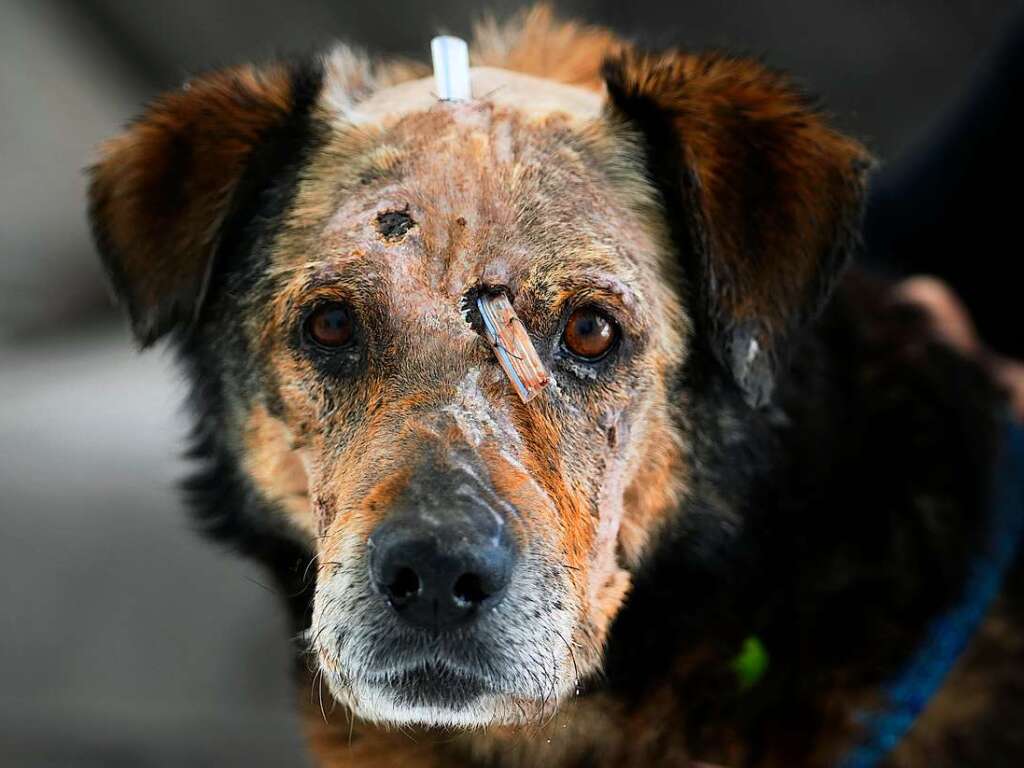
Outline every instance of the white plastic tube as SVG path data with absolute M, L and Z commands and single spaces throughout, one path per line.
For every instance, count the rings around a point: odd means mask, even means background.
M 460 101 L 472 99 L 471 91 L 468 50 L 468 44 L 460 38 L 451 36 L 441 36 L 431 39 L 431 49 L 433 67 L 438 97 L 445 101 Z

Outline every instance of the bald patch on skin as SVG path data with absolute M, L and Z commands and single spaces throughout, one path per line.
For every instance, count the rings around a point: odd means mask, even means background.
M 309 495 L 309 480 L 307 472 L 307 458 L 302 450 L 295 445 L 295 438 L 285 423 L 275 418 L 262 406 L 257 406 L 250 412 L 245 432 L 245 441 L 243 455 L 243 466 L 265 498 L 269 501 L 280 506 L 288 520 L 304 533 L 311 537 L 315 535 L 316 527 Z
M 678 508 L 688 486 L 688 463 L 681 439 L 676 431 L 661 424 L 654 424 L 644 447 L 636 449 L 636 460 L 639 465 L 625 489 L 623 497 L 624 513 L 617 540 L 620 550 L 621 562 L 628 567 L 638 567 L 650 541 L 655 539 L 663 521 L 667 520 L 671 511 Z
M 473 97 L 498 106 L 512 109 L 529 118 L 543 118 L 553 114 L 565 115 L 582 120 L 594 119 L 600 115 L 603 104 L 602 95 L 596 91 L 502 69 L 489 67 L 473 67 L 470 72 Z M 404 83 L 379 91 L 351 108 L 344 117 L 353 124 L 385 125 L 414 113 L 427 111 L 435 107 L 438 102 L 433 76 Z
M 497 407 L 486 397 L 481 389 L 481 370 L 473 367 L 459 383 L 454 398 L 441 408 L 441 412 L 451 415 L 461 433 L 469 445 L 478 448 L 486 441 L 492 440 L 503 446 L 504 451 L 520 451 L 522 447 L 522 440 L 504 409 Z M 488 372 L 492 388 L 500 382 L 491 368 Z

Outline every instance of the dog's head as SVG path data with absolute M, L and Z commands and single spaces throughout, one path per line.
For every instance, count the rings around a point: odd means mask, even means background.
M 440 103 L 416 66 L 372 66 L 343 49 L 311 65 L 276 64 L 207 75 L 160 99 L 121 136 L 108 143 L 92 173 L 91 214 L 103 259 L 143 345 L 174 333 L 195 359 L 193 376 L 221 404 L 204 428 L 242 473 L 251 508 L 273 512 L 282 533 L 307 545 L 318 561 L 310 641 L 333 694 L 365 718 L 396 723 L 475 725 L 516 722 L 539 715 L 599 669 L 606 637 L 638 567 L 688 490 L 686 363 L 697 355 L 752 408 L 767 400 L 789 336 L 818 308 L 846 257 L 859 211 L 866 157 L 860 147 L 833 132 L 785 79 L 749 61 L 678 54 L 642 55 L 593 30 L 562 26 L 535 15 L 517 34 L 486 37 L 473 59 L 503 67 L 474 70 L 472 102 Z M 474 322 L 472 299 L 483 291 L 507 294 L 551 375 L 552 384 L 528 405 L 520 402 Z

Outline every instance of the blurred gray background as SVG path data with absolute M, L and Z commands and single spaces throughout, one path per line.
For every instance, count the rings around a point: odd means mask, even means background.
M 84 176 L 94 145 L 113 132 L 149 98 L 199 69 L 318 47 L 340 38 L 376 51 L 421 56 L 435 30 L 465 34 L 482 7 L 470 2 L 181 0 L 175 2 L 0 0 L 0 766 L 305 765 L 294 708 L 289 676 L 286 624 L 261 572 L 194 536 L 174 494 L 183 426 L 179 380 L 165 353 L 136 356 L 101 279 L 84 217 Z M 605 24 L 651 45 L 709 46 L 762 55 L 772 64 L 789 69 L 823 98 L 840 125 L 866 141 L 883 160 L 897 158 L 922 138 L 943 110 L 955 104 L 1020 1 L 712 0 L 684 2 L 577 0 L 556 4 L 563 13 Z M 488 6 L 502 16 L 521 4 L 495 1 Z

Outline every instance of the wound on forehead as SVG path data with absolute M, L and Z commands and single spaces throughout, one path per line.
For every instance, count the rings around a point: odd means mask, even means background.
M 377 228 L 380 234 L 387 240 L 392 241 L 401 239 L 416 223 L 409 213 L 408 206 L 402 210 L 395 210 L 379 213 L 377 217 Z

